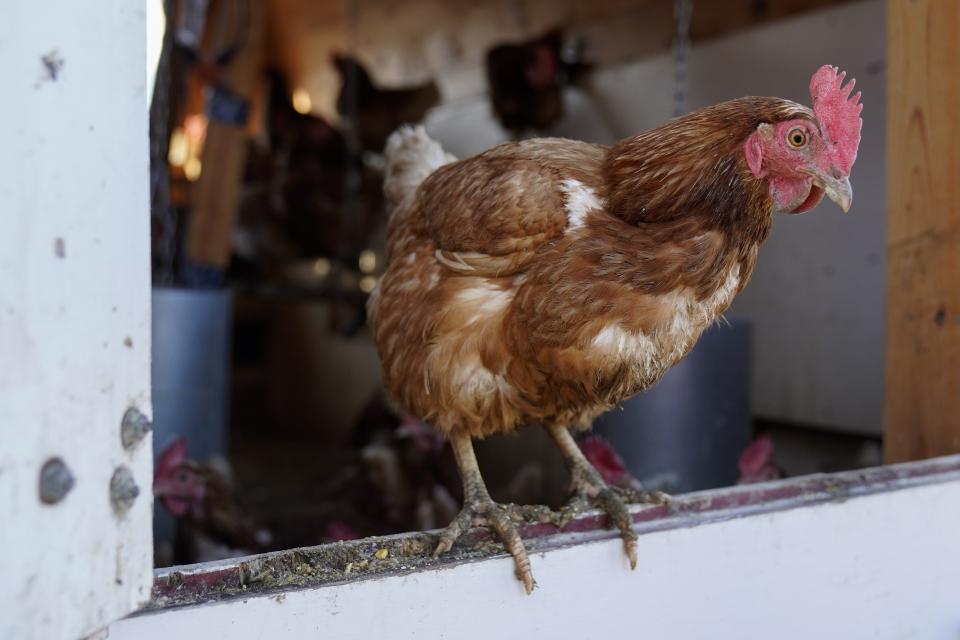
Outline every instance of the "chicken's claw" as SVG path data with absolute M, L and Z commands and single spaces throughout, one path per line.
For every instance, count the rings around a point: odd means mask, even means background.
M 580 482 L 573 480 L 573 487 L 574 495 L 567 503 L 563 510 L 569 519 L 589 508 L 597 509 L 604 512 L 608 519 L 608 526 L 615 527 L 620 531 L 624 546 L 624 550 L 629 561 L 631 570 L 635 570 L 637 563 L 638 536 L 633 529 L 633 523 L 631 515 L 627 507 L 628 500 L 633 501 L 633 492 L 621 496 L 622 491 L 618 488 L 590 482 Z
M 625 551 L 630 563 L 631 570 L 635 570 L 637 563 L 637 543 L 638 535 L 633 529 L 633 520 L 622 497 L 608 486 L 600 490 L 592 501 L 603 511 L 607 514 L 609 524 L 615 526 L 620 530 L 623 541 Z
M 468 500 L 455 518 L 442 532 L 438 543 L 433 553 L 433 558 L 437 558 L 451 549 L 455 541 L 473 526 L 485 526 L 494 530 L 514 560 L 516 576 L 523 584 L 527 595 L 531 594 L 535 584 L 529 559 L 519 532 L 503 508 L 487 496 Z
M 668 496 L 659 492 L 650 493 L 630 488 L 622 488 L 608 485 L 599 471 L 592 465 L 566 428 L 557 425 L 547 426 L 548 432 L 558 446 L 571 474 L 570 486 L 573 497 L 564 510 L 568 515 L 580 511 L 585 503 L 606 513 L 609 525 L 618 528 L 623 539 L 624 549 L 632 570 L 636 568 L 637 562 L 638 535 L 633 528 L 633 519 L 627 507 L 627 501 L 660 504 L 666 504 L 669 500 Z

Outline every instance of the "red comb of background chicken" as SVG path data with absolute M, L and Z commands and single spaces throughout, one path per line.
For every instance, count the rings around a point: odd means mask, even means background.
M 609 442 L 600 436 L 596 435 L 591 435 L 579 442 L 579 446 L 584 455 L 597 470 L 608 484 L 621 485 L 626 479 L 631 477 L 622 459 Z
M 182 437 L 178 437 L 161 453 L 156 462 L 154 480 L 169 477 L 175 469 L 181 465 L 186 460 L 187 450 L 185 439 Z
M 834 147 L 837 169 L 848 175 L 857 156 L 862 122 L 860 115 L 863 105 L 859 103 L 861 92 L 850 96 L 856 82 L 853 78 L 845 85 L 843 84 L 846 74 L 836 67 L 824 65 L 815 72 L 810 81 L 810 91 L 813 103 L 813 109 L 824 130 L 824 135 Z
M 738 466 L 741 476 L 747 477 L 752 476 L 760 472 L 764 467 L 773 461 L 774 445 L 772 438 L 765 434 L 758 437 L 749 445 L 743 451 L 739 459 Z

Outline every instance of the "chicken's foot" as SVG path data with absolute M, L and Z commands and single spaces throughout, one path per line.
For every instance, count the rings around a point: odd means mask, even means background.
M 567 428 L 560 426 L 551 426 L 546 429 L 558 447 L 571 475 L 572 503 L 588 502 L 607 514 L 609 524 L 616 527 L 620 530 L 626 554 L 629 560 L 631 569 L 635 569 L 637 562 L 637 535 L 633 528 L 633 522 L 625 501 L 618 491 L 607 484 L 599 473 L 586 458 Z
M 521 536 L 509 516 L 506 509 L 492 500 L 482 478 L 473 448 L 471 438 L 467 435 L 455 434 L 450 436 L 450 443 L 456 459 L 464 490 L 464 503 L 460 512 L 441 534 L 439 542 L 433 554 L 434 559 L 450 550 L 456 540 L 473 526 L 485 526 L 493 529 L 502 541 L 514 560 L 517 578 L 522 582 L 528 595 L 533 591 L 534 583 L 530 563 Z

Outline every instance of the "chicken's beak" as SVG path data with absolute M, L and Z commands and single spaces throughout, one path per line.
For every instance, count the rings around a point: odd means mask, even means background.
M 810 171 L 814 184 L 823 189 L 826 195 L 842 209 L 844 213 L 848 212 L 852 204 L 853 195 L 849 177 L 836 178 L 826 172 L 820 171 Z

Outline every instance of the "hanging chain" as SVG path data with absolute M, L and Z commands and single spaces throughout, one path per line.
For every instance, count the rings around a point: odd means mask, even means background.
M 359 80 L 355 65 L 349 64 L 342 79 L 342 92 L 345 99 L 340 123 L 345 139 L 347 150 L 344 161 L 344 179 L 336 248 L 331 276 L 328 280 L 333 289 L 330 318 L 332 330 L 339 333 L 343 330 L 342 308 L 349 308 L 348 295 L 340 276 L 357 255 L 357 232 L 362 212 L 361 192 L 362 182 L 362 160 L 363 151 L 360 136 L 358 113 L 358 94 Z M 346 53 L 355 61 L 360 62 L 357 55 L 360 0 L 344 0 Z
M 690 48 L 690 26 L 693 8 L 693 0 L 674 0 L 674 16 L 676 24 L 676 31 L 673 44 L 674 72 L 674 90 L 673 94 L 674 106 L 674 117 L 682 115 L 687 111 L 688 77 L 688 64 Z

